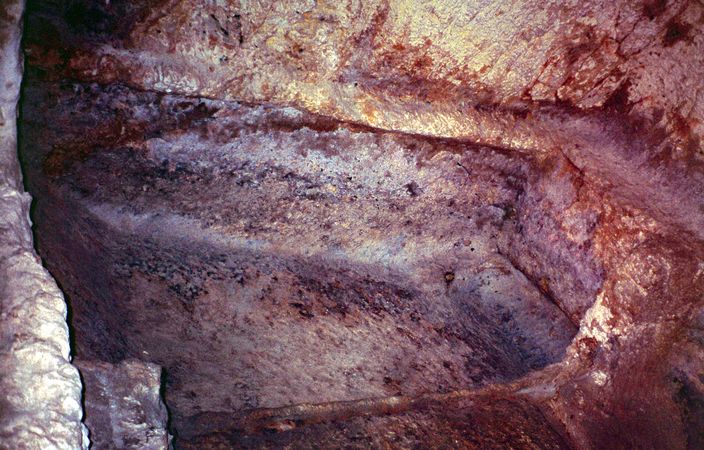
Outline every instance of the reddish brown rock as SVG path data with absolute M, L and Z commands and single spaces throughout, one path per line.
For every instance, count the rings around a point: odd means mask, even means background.
M 703 440 L 704 173 L 702 166 L 704 6 L 698 1 L 606 2 L 487 2 L 480 5 L 396 0 L 369 2 L 204 2 L 193 0 L 138 2 L 78 1 L 31 4 L 25 47 L 29 62 L 24 93 L 21 151 L 29 186 L 37 199 L 35 213 L 39 251 L 71 301 L 76 354 L 83 359 L 113 363 L 133 358 L 165 367 L 165 395 L 176 445 L 185 448 L 277 447 L 312 448 L 699 448 Z

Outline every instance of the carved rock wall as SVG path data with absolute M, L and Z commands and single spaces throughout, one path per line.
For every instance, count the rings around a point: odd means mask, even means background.
M 611 448 L 700 448 L 703 441 L 704 172 L 702 166 L 704 7 L 700 1 L 472 2 L 439 1 L 289 2 L 169 0 L 150 2 L 72 0 L 30 3 L 25 49 L 29 60 L 22 120 L 22 154 L 30 190 L 36 195 L 39 251 L 71 300 L 78 358 L 115 364 L 130 358 L 158 364 L 165 368 L 165 397 L 178 447 L 296 447 Z

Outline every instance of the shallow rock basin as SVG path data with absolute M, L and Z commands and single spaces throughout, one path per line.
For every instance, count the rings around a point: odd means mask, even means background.
M 58 99 L 55 108 L 25 104 L 26 161 L 38 191 L 35 215 L 39 250 L 70 299 L 76 358 L 115 362 L 134 357 L 164 367 L 165 397 L 177 436 L 181 423 L 204 413 L 232 414 L 247 410 L 402 395 L 436 394 L 510 381 L 561 359 L 577 328 L 543 288 L 524 275 L 505 253 L 521 236 L 516 227 L 528 178 L 535 175 L 530 161 L 487 148 L 375 131 L 309 115 L 298 110 L 152 95 L 117 87 L 106 90 L 94 85 L 38 85 L 26 94 L 35 99 L 44 95 Z M 82 111 L 78 119 L 66 118 L 69 110 Z
M 24 212 L 14 156 L 0 175 L 11 182 L 0 207 L 15 214 L 2 226 L 15 233 L 0 241 L 11 300 L 24 305 L 0 316 L 8 324 L 0 358 L 28 365 L 4 371 L 11 414 L 1 417 L 0 438 L 25 436 L 13 418 L 65 417 L 64 438 L 87 445 L 79 421 L 77 366 L 83 375 L 85 423 L 97 448 L 641 448 L 702 448 L 704 444 L 704 177 L 703 126 L 704 6 L 699 2 L 473 2 L 378 0 L 365 2 L 113 1 L 72 0 L 28 3 L 23 46 L 27 62 L 20 105 L 19 152 L 26 187 L 34 199 L 32 214 L 37 251 L 67 298 L 74 368 L 69 363 L 61 294 L 34 256 Z M 31 374 L 59 374 L 73 403 L 46 388 L 52 383 Z M 32 404 L 16 392 L 23 379 L 38 385 Z M 16 91 L 2 100 L 3 116 L 13 117 Z M 25 344 L 51 351 L 23 354 L 12 349 Z M 33 278 L 43 289 L 21 292 Z M 15 31 L 10 50 L 20 45 L 16 25 Z M 14 127 L 2 132 L 14 142 Z

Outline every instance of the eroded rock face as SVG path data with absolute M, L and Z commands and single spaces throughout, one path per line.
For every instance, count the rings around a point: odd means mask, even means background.
M 23 156 L 30 187 L 37 197 L 38 245 L 47 265 L 71 299 L 77 358 L 114 363 L 133 358 L 165 367 L 165 389 L 176 445 L 184 448 L 293 447 L 614 448 L 696 448 L 702 445 L 704 253 L 704 186 L 701 100 L 704 8 L 700 2 L 487 2 L 480 5 L 449 2 L 210 2 L 177 0 L 160 2 L 76 1 L 30 5 L 26 49 L 29 59 L 22 118 Z
M 32 151 L 38 167 L 59 172 L 41 182 L 52 197 L 37 203 L 37 220 L 57 231 L 40 236 L 39 246 L 74 302 L 77 357 L 117 361 L 123 358 L 146 358 L 164 366 L 167 373 L 167 399 L 176 424 L 204 411 L 235 412 L 245 409 L 448 391 L 508 381 L 561 359 L 576 329 L 567 316 L 500 253 L 517 232 L 517 200 L 532 169 L 531 163 L 496 150 L 352 127 L 296 110 L 160 96 L 115 87 L 77 86 L 63 90 L 43 85 L 26 93 L 45 106 L 53 98 L 57 108 L 26 106 L 27 148 L 49 150 L 48 154 Z M 119 146 L 103 139 L 97 130 L 124 127 L 121 123 L 132 124 Z M 74 147 L 93 131 L 96 144 L 113 146 L 77 155 Z M 80 124 L 64 119 L 70 110 L 101 121 Z M 30 138 L 30 129 L 44 129 L 40 139 Z M 79 273 L 72 260 L 84 261 Z
M 91 445 L 96 448 L 110 448 L 161 449 L 168 448 L 170 439 L 167 430 L 167 412 L 161 398 L 161 379 L 162 371 L 159 366 L 135 360 L 124 360 L 117 365 L 103 362 L 83 361 L 77 364 L 85 387 L 84 406 L 86 415 L 85 422 L 91 433 Z
M 19 1 L 3 1 L 0 6 L 0 356 L 0 449 L 66 448 L 88 448 L 88 441 L 81 423 L 81 385 L 78 373 L 69 361 L 68 328 L 66 324 L 66 304 L 55 282 L 41 264 L 34 250 L 29 219 L 30 196 L 24 191 L 17 156 L 17 127 L 15 121 L 21 81 L 22 65 L 20 54 L 21 20 L 24 4 Z

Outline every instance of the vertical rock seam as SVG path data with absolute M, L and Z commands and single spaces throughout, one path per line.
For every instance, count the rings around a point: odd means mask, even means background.
M 17 107 L 22 76 L 22 61 L 20 56 L 21 22 L 25 2 L 21 0 L 7 0 L 0 3 L 0 356 L 0 449 L 13 449 L 88 448 L 87 432 L 82 424 L 81 383 L 78 371 L 70 362 L 69 333 L 66 321 L 67 309 L 63 296 L 55 281 L 43 267 L 34 250 L 29 218 L 30 196 L 24 191 L 17 153 Z

